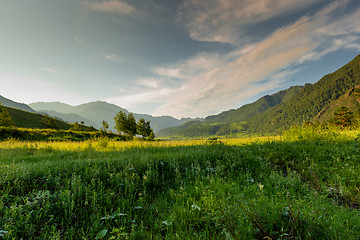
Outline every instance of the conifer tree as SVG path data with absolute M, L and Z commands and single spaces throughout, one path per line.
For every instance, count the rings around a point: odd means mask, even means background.
M 335 112 L 332 114 L 334 115 L 332 119 L 330 119 L 330 123 L 342 129 L 352 126 L 352 125 L 354 121 L 354 113 L 350 111 L 349 110 L 347 107 L 342 106 Z

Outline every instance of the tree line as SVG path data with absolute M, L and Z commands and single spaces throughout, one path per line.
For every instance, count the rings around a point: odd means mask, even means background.
M 126 114 L 125 112 L 121 111 L 114 117 L 115 124 L 115 128 L 120 136 L 124 134 L 130 137 L 134 137 L 136 135 L 140 135 L 144 138 L 150 139 L 154 139 L 155 135 L 153 130 L 150 125 L 150 121 L 146 121 L 144 118 L 140 118 L 138 122 L 136 122 L 136 120 L 132 113 Z M 109 128 L 109 126 L 108 122 L 104 120 L 103 122 L 102 120 L 102 126 L 100 130 L 102 133 L 106 134 Z
M 131 138 L 137 135 L 141 135 L 143 139 L 149 139 L 151 140 L 155 138 L 154 132 L 150 125 L 150 121 L 146 121 L 144 118 L 140 118 L 138 123 L 132 113 L 127 114 L 121 111 L 114 116 L 115 125 L 115 129 L 119 135 L 125 135 L 130 138 Z M 3 107 L 0 102 L 0 126 L 5 127 L 11 127 L 16 126 L 10 114 L 4 106 Z M 56 119 L 47 115 L 44 115 L 41 120 L 41 124 L 46 128 L 51 129 L 57 129 L 57 124 Z M 79 123 L 75 121 L 70 129 L 74 131 L 97 131 L 93 126 L 88 127 L 84 126 L 84 122 Z M 100 129 L 100 132 L 104 135 L 106 135 L 112 131 L 109 131 L 109 126 L 108 122 L 104 120 Z

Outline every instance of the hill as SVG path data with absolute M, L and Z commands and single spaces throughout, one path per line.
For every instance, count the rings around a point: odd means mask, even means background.
M 128 114 L 129 111 L 116 105 L 101 101 L 96 101 L 83 104 L 76 106 L 72 106 L 67 104 L 56 102 L 39 102 L 30 104 L 31 107 L 40 112 L 44 112 L 54 117 L 60 118 L 69 122 L 73 122 L 77 121 L 79 122 L 84 121 L 86 125 L 91 125 L 98 129 L 101 128 L 103 120 L 107 121 L 111 130 L 114 131 L 114 118 L 119 111 L 122 111 Z M 174 126 L 178 126 L 190 120 L 188 119 L 183 119 L 179 120 L 172 117 L 168 116 L 155 117 L 147 114 L 141 114 L 133 113 L 136 120 L 143 118 L 148 121 L 150 121 L 153 129 L 156 132 L 161 129 L 170 127 Z M 76 120 L 80 118 L 82 120 Z
M 23 103 L 19 103 L 6 98 L 0 95 L 0 104 L 4 106 L 10 107 L 16 109 L 18 109 L 29 112 L 36 113 L 36 111 L 32 109 L 32 108 L 27 105 Z
M 83 122 L 88 126 L 93 126 L 98 125 L 85 118 L 73 113 L 60 113 L 55 111 L 49 110 L 42 110 L 38 112 L 44 114 L 51 116 L 69 123 L 73 123 L 77 122 L 79 123 Z
M 52 110 L 57 112 L 66 114 L 71 113 L 74 111 L 74 106 L 67 104 L 59 102 L 38 102 L 29 104 L 33 109 L 38 110 Z
M 355 113 L 355 116 L 359 117 L 360 115 L 360 93 L 359 95 L 360 90 L 360 86 L 356 86 L 356 87 L 351 89 L 344 94 L 336 100 L 332 102 L 323 108 L 312 120 L 312 122 L 319 121 L 319 122 L 326 121 L 333 117 L 333 113 L 343 106 L 347 107 L 349 110 Z
M 214 135 L 227 135 L 231 134 L 240 135 L 245 134 L 247 127 L 246 121 L 250 118 L 256 116 L 277 105 L 290 99 L 304 87 L 302 86 L 295 86 L 288 89 L 280 91 L 272 95 L 267 95 L 250 104 L 245 105 L 235 110 L 235 109 L 223 112 L 219 114 L 206 117 L 204 121 L 192 121 L 188 122 L 183 125 L 165 129 L 159 131 L 158 136 L 163 137 L 191 137 L 189 138 L 198 137 L 204 137 Z
M 255 102 L 250 104 L 247 104 L 235 110 L 231 110 L 223 112 L 217 115 L 209 116 L 205 118 L 205 123 L 212 123 L 229 122 L 227 123 L 240 122 L 245 121 L 252 117 L 256 116 L 270 108 L 279 105 L 280 103 L 288 101 L 290 99 L 304 87 L 302 86 L 293 86 L 286 90 L 283 90 L 272 95 L 267 95 L 261 98 Z
M 27 128 L 39 129 L 43 129 L 47 127 L 41 121 L 44 116 L 38 113 L 34 113 L 13 108 L 4 106 L 12 117 L 12 121 L 14 121 L 16 127 Z M 56 125 L 58 129 L 67 130 L 69 129 L 73 126 L 57 119 L 56 120 Z
M 285 130 L 293 126 L 297 126 L 301 125 L 305 122 L 310 121 L 321 111 L 326 107 L 332 104 L 348 91 L 352 89 L 357 85 L 360 84 L 360 55 L 338 70 L 321 78 L 319 81 L 314 84 L 307 84 L 294 96 L 289 100 L 269 109 L 261 114 L 248 120 L 248 126 L 251 131 L 256 132 L 268 133 Z
M 325 76 L 314 84 L 306 84 L 303 86 L 296 86 L 269 96 L 265 96 L 253 103 L 241 107 L 235 110 L 226 111 L 216 115 L 207 117 L 204 122 L 199 122 L 159 131 L 158 136 L 168 137 L 176 135 L 180 137 L 195 137 L 199 136 L 253 134 L 272 134 L 280 132 L 291 127 L 301 125 L 305 122 L 318 119 L 323 121 L 328 120 L 340 105 L 349 107 L 351 111 L 358 112 L 360 108 L 354 94 L 350 94 L 356 86 L 360 84 L 360 55 L 338 70 Z

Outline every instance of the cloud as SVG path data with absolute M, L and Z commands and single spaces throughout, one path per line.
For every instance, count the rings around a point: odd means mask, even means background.
M 145 103 L 161 103 L 166 99 L 170 98 L 171 96 L 179 91 L 178 89 L 165 88 L 162 88 L 158 89 L 149 91 L 141 92 L 135 94 L 131 94 L 118 97 L 111 97 L 103 99 L 104 101 L 115 104 L 122 107 L 127 109 L 130 110 L 134 108 L 139 105 L 141 105 Z
M 182 62 L 170 66 L 153 68 L 153 72 L 156 74 L 163 77 L 181 79 L 190 79 L 194 76 L 204 71 L 207 71 L 219 66 L 222 63 L 220 57 L 219 59 L 219 54 L 211 53 L 200 53 L 194 57 Z
M 138 79 L 136 82 L 139 86 L 143 86 L 147 88 L 150 88 L 155 89 L 160 88 L 161 83 L 162 81 L 161 79 L 153 78 L 140 78 L 142 79 Z
M 79 43 L 83 43 L 84 42 L 83 39 L 82 39 L 79 37 L 75 35 L 74 36 L 74 40 Z
M 46 67 L 48 68 L 43 68 L 44 71 L 51 73 L 60 73 L 58 71 L 52 68 Z
M 108 54 L 110 55 L 106 55 L 105 58 L 108 60 L 118 62 L 122 62 L 123 60 L 123 59 L 115 54 Z
M 184 83 L 169 97 L 167 103 L 155 110 L 154 115 L 162 115 L 167 114 L 177 117 L 201 117 L 211 114 L 216 114 L 224 110 L 238 106 L 253 95 L 278 88 L 285 82 L 287 78 L 299 71 L 302 63 L 319 59 L 329 53 L 342 48 L 354 48 L 358 47 L 359 34 L 358 27 L 343 29 L 340 34 L 336 34 L 336 30 L 347 24 L 354 25 L 353 21 L 360 18 L 359 11 L 349 12 L 346 16 L 341 15 L 343 9 L 349 1 L 334 1 L 313 15 L 306 15 L 289 25 L 280 27 L 269 36 L 258 42 L 252 43 L 243 47 L 238 47 L 233 51 L 225 55 L 211 54 L 201 54 L 189 60 L 168 66 L 159 67 L 153 71 L 163 78 L 180 78 Z M 292 9 L 296 6 L 301 7 L 316 1 L 296 1 L 288 4 L 287 9 Z M 285 1 L 260 1 L 264 3 L 286 4 Z M 207 1 L 192 1 L 204 5 L 206 9 Z M 255 13 L 250 12 L 248 18 L 250 20 Z M 199 29 L 206 23 L 200 22 Z M 268 13 L 268 18 L 274 15 L 274 13 Z M 231 1 L 226 0 L 222 3 L 230 3 Z M 208 5 L 215 4 L 211 0 Z M 241 8 L 240 13 L 245 14 Z M 235 27 L 233 31 L 238 31 Z M 210 25 L 214 24 L 210 21 Z
M 288 16 L 295 12 L 298 12 L 314 4 L 324 0 L 259 0 L 255 1 L 251 0 L 220 0 L 185 0 L 178 12 L 180 21 L 185 22 L 187 28 L 188 28 L 191 38 L 200 41 L 210 41 L 228 43 L 237 45 L 245 32 L 246 25 L 262 22 L 277 17 Z
M 106 12 L 122 14 L 130 15 L 136 12 L 136 9 L 132 6 L 122 1 L 110 0 L 111 1 L 93 2 L 95 3 L 86 2 L 86 5 L 92 9 L 92 10 Z

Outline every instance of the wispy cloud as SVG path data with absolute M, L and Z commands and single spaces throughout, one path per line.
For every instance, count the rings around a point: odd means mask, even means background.
M 342 48 L 351 48 L 358 47 L 359 29 L 356 19 L 360 19 L 360 11 L 348 12 L 346 16 L 341 16 L 341 11 L 349 1 L 334 1 L 315 14 L 302 17 L 290 25 L 281 27 L 264 39 L 241 48 L 239 47 L 227 54 L 223 55 L 212 54 L 204 58 L 205 54 L 201 54 L 194 58 L 184 62 L 158 68 L 153 71 L 161 77 L 180 78 L 184 84 L 174 92 L 165 104 L 156 110 L 154 114 L 159 115 L 169 114 L 176 117 L 191 116 L 204 116 L 218 113 L 223 110 L 238 106 L 251 96 L 279 87 L 290 76 L 299 71 L 299 64 L 309 61 L 314 61 L 329 53 Z M 255 3 L 280 4 L 283 8 L 291 10 L 312 4 L 317 1 L 276 1 L 263 0 Z M 212 28 L 208 29 L 215 29 L 213 23 L 219 21 L 224 23 L 231 20 L 222 16 L 215 11 L 213 21 L 208 21 Z M 189 31 L 196 29 L 204 29 L 206 21 L 210 15 L 205 15 L 197 25 L 190 26 Z M 200 38 L 193 35 L 195 39 L 209 40 L 220 31 L 203 31 L 204 35 Z M 194 2 L 199 6 L 215 5 L 214 1 L 189 0 L 184 3 Z M 249 22 L 258 12 L 253 13 L 249 10 L 249 16 L 245 15 L 245 22 Z M 283 13 L 271 12 L 264 19 L 276 16 Z M 238 5 L 229 0 L 224 0 L 225 6 Z M 238 32 L 237 27 L 227 29 L 232 32 Z M 237 14 L 244 15 L 245 11 L 241 8 Z M 236 38 L 228 38 L 228 42 L 236 41 Z M 338 28 L 342 29 L 339 34 L 335 33 Z M 342 28 L 347 23 L 350 27 Z M 241 1 L 251 5 L 249 1 Z M 244 9 L 253 9 L 249 7 Z
M 105 58 L 108 60 L 118 62 L 122 62 L 123 60 L 123 59 L 115 54 L 108 54 L 110 55 L 106 55 Z
M 190 35 L 194 40 L 203 41 L 209 41 L 229 43 L 237 45 L 240 39 L 244 37 L 244 34 L 246 25 L 265 21 L 274 17 L 280 17 L 292 14 L 323 0 L 259 0 L 255 1 L 251 0 L 245 0 L 241 1 L 237 0 L 224 0 L 220 1 L 216 0 L 185 0 L 178 12 L 179 14 L 179 20 L 185 22 L 186 26 L 189 30 Z
M 86 5 L 92 9 L 92 10 L 99 11 L 115 13 L 122 14 L 132 14 L 136 12 L 136 9 L 132 6 L 122 1 L 110 0 L 111 1 L 93 2 L 86 2 Z
M 125 108 L 129 110 L 131 110 L 137 106 L 146 103 L 161 103 L 166 99 L 170 98 L 172 95 L 178 92 L 178 89 L 165 88 L 161 88 L 159 89 L 155 89 L 148 91 L 141 92 L 134 94 L 130 94 L 118 97 L 110 97 L 103 99 L 103 100 L 107 102 L 112 103 Z M 169 114 L 164 114 L 167 115 Z
M 50 73 L 60 73 L 58 71 L 52 68 L 48 67 L 41 69 L 43 70 Z
M 140 86 L 142 86 L 147 88 L 154 89 L 160 88 L 161 83 L 162 81 L 161 79 L 153 78 L 143 78 L 139 79 L 135 82 Z
M 74 40 L 79 43 L 83 43 L 84 42 L 83 39 L 82 39 L 78 36 L 74 35 Z

